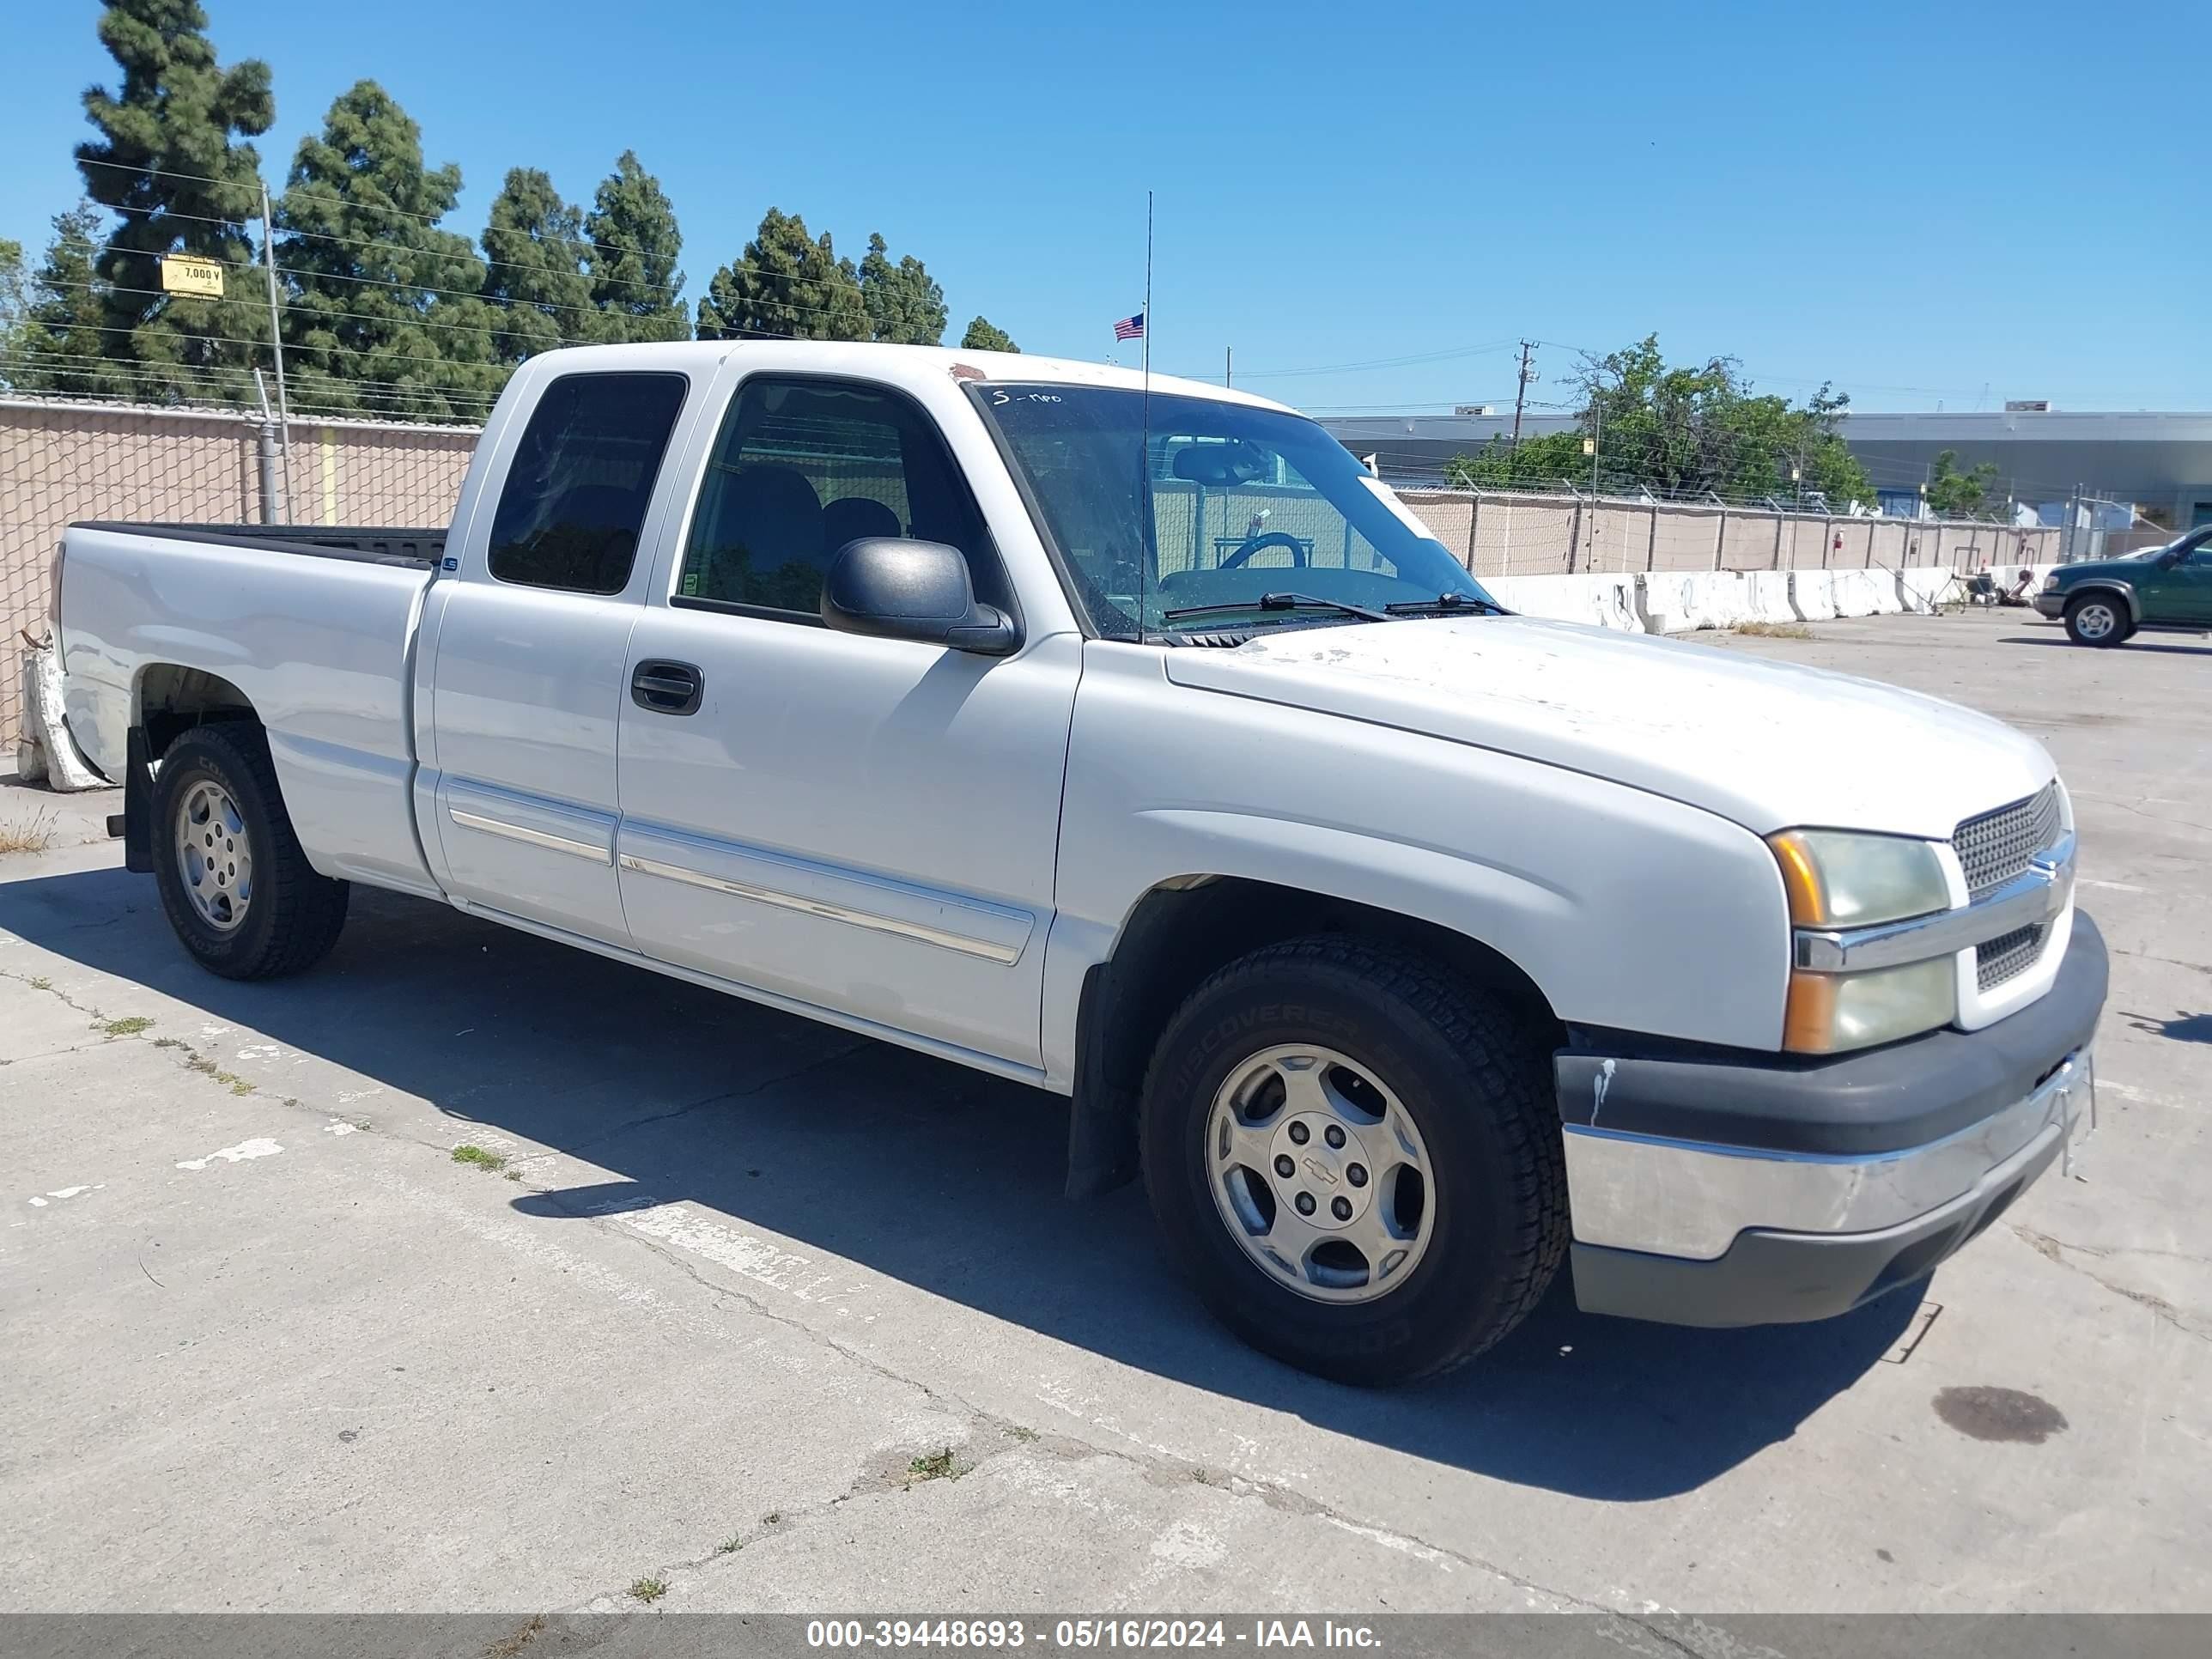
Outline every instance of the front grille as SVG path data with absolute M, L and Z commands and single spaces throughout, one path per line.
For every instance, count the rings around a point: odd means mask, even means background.
M 2033 924 L 1982 943 L 1976 946 L 1978 988 L 1984 994 L 2010 980 L 2033 965 L 2040 955 L 2046 932 L 2045 924 Z
M 1976 897 L 2026 872 L 2033 854 L 2054 844 L 2062 831 L 2057 787 L 2055 781 L 2033 797 L 1959 823 L 1954 832 L 1951 843 L 1962 867 L 1970 897 Z

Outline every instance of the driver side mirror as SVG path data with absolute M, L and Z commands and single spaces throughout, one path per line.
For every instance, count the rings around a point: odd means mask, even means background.
M 832 629 L 868 636 L 910 640 L 988 656 L 1010 655 L 1020 644 L 1019 631 L 1006 612 L 975 600 L 966 557 L 959 550 L 943 544 L 896 538 L 865 538 L 848 543 L 833 559 L 821 592 L 820 615 Z

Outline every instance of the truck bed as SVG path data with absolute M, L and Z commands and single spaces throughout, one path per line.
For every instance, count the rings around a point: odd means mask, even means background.
M 307 556 L 350 559 L 430 569 L 442 558 L 447 527 L 360 527 L 304 525 L 243 525 L 121 521 L 80 521 L 69 528 L 124 534 L 158 535 L 170 539 L 249 547 Z
M 70 727 L 95 766 L 115 780 L 125 776 L 130 727 L 145 725 L 155 755 L 194 709 L 226 702 L 250 706 L 263 725 L 296 834 L 319 872 L 418 891 L 434 891 L 412 826 L 415 643 L 422 603 L 446 544 L 442 529 L 87 522 L 70 526 L 64 537 L 59 630 Z

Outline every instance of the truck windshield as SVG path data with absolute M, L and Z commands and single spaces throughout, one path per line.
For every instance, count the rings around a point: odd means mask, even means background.
M 1149 406 L 1139 391 L 1066 385 L 980 383 L 971 390 L 1022 477 L 1100 635 L 1127 640 L 1161 633 L 1289 627 L 1346 620 L 1339 605 L 1370 611 L 1444 600 L 1447 608 L 1490 598 L 1418 518 L 1314 422 L 1287 413 L 1201 398 L 1153 393 Z

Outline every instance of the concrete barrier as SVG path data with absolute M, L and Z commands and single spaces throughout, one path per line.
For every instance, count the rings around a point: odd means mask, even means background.
M 1628 631 L 1644 631 L 1644 625 L 1637 604 L 1636 578 L 1631 574 L 1601 574 L 1501 576 L 1483 579 L 1484 586 L 1508 608 L 1522 614 Z
M 1900 610 L 1915 614 L 1933 614 L 1939 601 L 1954 588 L 1954 573 L 1948 568 L 1914 568 L 1898 570 L 1893 574 Z
M 1822 569 L 1789 572 L 1791 612 L 1796 620 L 1808 622 L 1833 619 L 1838 615 L 1832 574 Z
M 1691 631 L 1699 625 L 1692 612 L 1689 588 L 1692 578 L 1689 573 L 1650 572 L 1636 579 L 1636 608 L 1646 633 L 1671 634 Z
M 1877 568 L 1832 572 L 1836 613 L 1840 617 L 1854 617 L 1878 614 L 1896 614 L 1901 608 L 1893 576 L 1889 571 Z
M 1781 624 L 1796 620 L 1790 599 L 1790 573 L 1776 571 L 1751 573 L 1745 580 L 1749 620 Z

